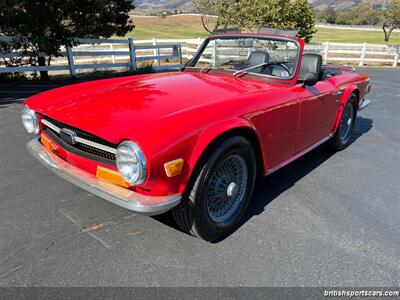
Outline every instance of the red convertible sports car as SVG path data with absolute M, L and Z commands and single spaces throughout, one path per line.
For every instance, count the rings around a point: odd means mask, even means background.
M 336 150 L 342 150 L 348 145 L 355 124 L 357 111 L 366 107 L 370 102 L 364 98 L 370 89 L 368 75 L 356 74 L 352 68 L 323 65 L 321 55 L 304 53 L 304 43 L 301 39 L 277 35 L 236 33 L 211 35 L 203 44 L 195 56 L 178 72 L 150 74 L 88 82 L 55 89 L 32 97 L 26 101 L 22 114 L 22 122 L 28 132 L 38 136 L 27 145 L 29 152 L 56 174 L 104 199 L 130 210 L 149 215 L 156 215 L 171 210 L 175 220 L 185 231 L 209 241 L 216 240 L 234 230 L 250 202 L 256 179 L 260 176 L 268 175 L 325 142 Z

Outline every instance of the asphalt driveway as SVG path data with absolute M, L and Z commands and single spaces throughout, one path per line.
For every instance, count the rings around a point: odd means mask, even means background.
M 359 115 L 353 143 L 344 151 L 334 154 L 319 148 L 258 183 L 251 207 L 241 227 L 231 235 L 216 245 L 204 242 L 178 231 L 167 216 L 153 218 L 137 215 L 102 200 L 54 176 L 27 153 L 25 143 L 32 137 L 25 133 L 20 122 L 21 99 L 53 86 L 38 84 L 0 86 L 0 286 L 353 286 L 400 286 L 400 70 L 389 69 L 364 69 L 371 77 L 373 88 L 369 98 L 374 103 Z

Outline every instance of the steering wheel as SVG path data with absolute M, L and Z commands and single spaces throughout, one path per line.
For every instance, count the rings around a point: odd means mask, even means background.
M 290 74 L 291 72 L 290 73 L 290 68 L 282 62 L 272 62 L 271 64 L 264 67 L 262 68 L 264 69 L 262 70 L 267 69 L 272 73 L 272 69 L 269 67 L 276 65 L 281 67 Z

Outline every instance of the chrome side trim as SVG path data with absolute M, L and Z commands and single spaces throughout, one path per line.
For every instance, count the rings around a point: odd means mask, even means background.
M 117 149 L 113 148 L 94 142 L 78 137 L 76 137 L 75 140 L 77 142 L 83 144 L 109 152 L 115 154 Z M 41 122 L 45 125 L 58 133 L 60 133 L 60 131 L 61 129 L 57 126 L 46 120 L 42 119 Z
M 331 94 L 333 96 L 339 96 L 343 94 L 343 91 L 338 91 Z
M 67 162 L 48 150 L 36 139 L 27 143 L 27 149 L 34 157 L 51 171 L 57 175 L 87 191 L 117 205 L 144 215 L 156 215 L 161 214 L 169 210 L 179 204 L 181 200 L 181 196 L 177 194 L 162 196 L 152 196 L 140 194 L 128 189 L 100 179 L 94 175 L 82 170 Z
M 367 99 L 364 99 L 362 103 L 359 108 L 359 112 L 360 111 L 368 107 L 371 103 L 371 101 Z
M 298 158 L 309 152 L 327 141 L 334 136 L 333 135 L 332 133 L 320 141 L 316 143 L 297 154 L 293 156 L 287 160 L 270 169 L 269 168 L 266 172 L 266 175 L 268 175 L 278 170 L 283 167 L 292 162 Z

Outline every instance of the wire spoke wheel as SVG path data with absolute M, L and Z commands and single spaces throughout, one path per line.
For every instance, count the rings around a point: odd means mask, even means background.
M 345 107 L 339 126 L 339 136 L 342 141 L 346 141 L 350 135 L 353 123 L 354 113 L 354 109 L 352 104 L 348 103 Z
M 208 241 L 218 241 L 220 238 L 232 233 L 239 224 L 251 200 L 257 176 L 257 162 L 255 152 L 252 144 L 245 137 L 239 136 L 230 136 L 214 144 L 206 153 L 199 168 L 192 178 L 184 194 L 186 198 L 177 206 L 172 211 L 173 216 L 175 221 L 184 231 Z
M 227 221 L 235 215 L 245 195 L 248 178 L 248 169 L 245 161 L 243 157 L 234 153 L 222 160 L 216 167 L 216 169 L 210 179 L 205 195 L 208 214 L 211 220 L 217 223 L 223 223 Z

